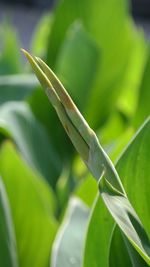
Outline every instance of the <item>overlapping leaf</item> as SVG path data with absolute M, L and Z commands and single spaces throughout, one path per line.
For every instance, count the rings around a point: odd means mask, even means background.
M 144 43 L 141 37 L 135 33 L 135 31 L 130 18 L 129 20 L 127 2 L 123 0 L 109 0 L 103 1 L 95 0 L 97 1 L 84 0 L 82 1 L 78 0 L 74 2 L 74 0 L 60 0 L 56 7 L 49 37 L 48 53 L 48 57 L 47 61 L 55 72 L 57 71 L 56 62 L 70 25 L 77 20 L 80 20 L 85 28 L 86 32 L 90 35 L 95 42 L 101 54 L 101 62 L 98 67 L 95 81 L 90 91 L 90 95 L 88 103 L 86 107 L 86 115 L 91 126 L 96 128 L 103 122 L 118 99 L 121 88 L 125 88 L 127 83 L 127 90 L 131 85 L 132 92 L 137 85 L 133 83 L 133 79 L 137 81 L 143 67 L 143 63 L 141 64 L 142 60 L 137 63 L 137 67 L 138 71 L 133 74 L 134 78 L 130 75 L 133 71 L 133 66 L 135 51 L 138 59 L 142 58 L 145 47 Z M 139 45 L 141 42 L 141 49 L 136 49 Z M 82 62 L 82 55 L 79 60 Z M 76 68 L 75 64 L 73 67 Z
M 150 242 L 141 222 L 139 218 L 128 199 L 118 174 L 110 160 L 100 145 L 95 134 L 88 125 L 57 78 L 54 74 L 41 59 L 32 57 L 30 54 L 25 51 L 24 52 L 38 78 L 45 90 L 60 119 L 70 138 L 83 160 L 91 172 L 98 182 L 101 196 L 109 211 L 117 223 L 122 231 L 147 264 L 150 265 Z
M 39 172 L 54 186 L 57 180 L 57 178 L 61 169 L 61 164 L 58 156 L 53 147 L 45 130 L 42 126 L 36 119 L 32 113 L 29 107 L 26 103 L 20 102 L 22 103 L 16 102 L 10 102 L 3 105 L 0 109 L 0 128 L 2 133 L 5 131 L 12 138 L 16 144 L 29 165 Z
M 143 126 L 140 130 L 135 136 L 132 141 L 124 152 L 121 156 L 116 166 L 119 173 L 123 180 L 124 185 L 132 202 L 138 213 L 142 219 L 144 225 L 148 233 L 150 233 L 149 220 L 149 213 L 150 215 L 149 206 L 150 208 L 149 199 L 149 192 L 148 194 L 150 180 L 149 178 L 150 168 L 148 163 L 150 155 L 150 138 L 149 140 L 150 132 L 150 120 L 148 120 Z M 100 217 L 104 213 L 102 209 L 98 209 L 99 205 L 99 199 L 96 204 L 91 215 L 91 219 L 89 225 L 85 250 L 85 267 L 90 267 L 90 265 L 96 258 L 97 266 L 101 261 L 100 252 L 100 248 L 104 248 L 104 242 L 102 247 L 101 244 L 101 236 L 103 231 L 106 227 L 106 222 L 111 219 L 108 217 L 103 220 L 103 224 L 101 228 L 95 228 L 94 226 L 102 222 L 100 222 Z M 121 260 L 119 256 L 121 253 L 117 256 L 118 251 L 124 246 L 124 241 L 118 232 L 119 230 L 115 234 L 112 238 L 112 243 L 110 249 L 110 264 L 116 264 Z M 132 246 L 128 243 L 127 246 L 131 260 L 132 264 L 131 266 L 149 266 L 136 252 Z M 107 243 L 105 247 L 109 246 L 110 241 L 111 237 L 108 237 Z M 97 243 L 97 246 L 95 247 L 94 243 Z M 104 266 L 108 266 L 107 264 L 103 265 Z M 90 261 L 87 261 L 89 257 Z M 128 241 L 126 239 L 126 244 Z M 106 256 L 108 259 L 108 254 Z M 119 236 L 119 238 L 115 235 Z
M 63 82 L 68 91 L 79 106 L 80 110 L 84 110 L 88 99 L 90 90 L 92 86 L 97 73 L 97 69 L 99 64 L 100 58 L 100 52 L 96 44 L 89 34 L 86 31 L 80 21 L 77 21 L 70 26 L 69 30 L 66 35 L 66 37 L 59 51 L 56 62 L 56 72 L 58 76 Z M 74 66 L 74 68 L 70 68 L 70 66 Z
M 1 105 L 8 101 L 15 101 L 22 100 L 26 98 L 31 94 L 37 85 L 37 81 L 33 75 L 25 75 L 18 74 L 14 75 L 8 75 L 0 76 L 0 105 Z

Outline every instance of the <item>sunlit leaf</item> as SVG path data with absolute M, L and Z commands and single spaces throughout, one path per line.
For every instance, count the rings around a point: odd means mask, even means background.
M 82 202 L 75 198 L 73 198 L 70 202 L 66 212 L 65 217 L 58 232 L 53 246 L 51 263 L 51 267 L 59 267 L 63 266 L 68 267 L 72 266 L 77 267 L 81 267 L 82 261 L 83 252 L 85 235 L 86 233 L 86 229 L 88 216 L 89 214 L 88 209 Z
M 0 64 L 0 75 L 4 75 L 13 74 L 19 73 L 21 70 L 21 55 L 22 54 L 18 55 L 19 47 L 20 47 L 18 37 L 14 29 L 11 24 L 7 23 L 8 24 L 4 23 L 0 25 L 0 38 L 1 42 Z
M 139 127 L 144 121 L 150 114 L 150 104 L 149 106 L 150 100 L 150 92 L 149 88 L 150 78 L 150 51 L 147 60 L 147 62 L 144 73 L 143 78 L 141 82 L 141 84 L 138 98 L 138 102 L 135 114 L 134 122 L 135 122 L 136 127 Z
M 48 57 L 47 62 L 56 72 L 56 65 L 57 57 L 70 25 L 77 20 L 81 21 L 87 33 L 89 33 L 96 44 L 101 54 L 101 62 L 98 67 L 95 82 L 90 91 L 90 96 L 86 108 L 86 115 L 91 126 L 96 128 L 101 125 L 114 106 L 126 82 L 126 79 L 130 88 L 133 79 L 126 76 L 132 71 L 132 66 L 131 59 L 134 60 L 132 54 L 134 54 L 136 43 L 141 43 L 141 40 L 136 33 L 128 13 L 127 1 L 121 0 L 102 1 L 96 0 L 97 1 L 84 0 L 82 1 L 78 0 L 74 2 L 73 0 L 65 0 L 63 1 L 59 1 L 54 12 L 54 17 L 50 34 L 49 39 Z M 142 57 L 145 46 L 143 45 L 139 51 L 138 59 Z M 137 65 L 137 69 L 140 68 L 140 60 Z M 82 62 L 82 57 L 80 57 L 80 61 Z M 137 79 L 136 74 L 135 77 Z
M 58 76 L 63 82 L 65 86 L 73 98 L 79 106 L 80 110 L 84 110 L 87 100 L 88 100 L 89 92 L 92 86 L 95 77 L 97 73 L 97 70 L 100 57 L 99 52 L 100 52 L 96 45 L 96 44 L 89 34 L 85 30 L 81 22 L 77 20 L 69 29 L 66 35 L 66 37 L 61 47 L 57 56 L 56 63 L 56 72 Z
M 11 210 L 12 217 L 14 224 L 15 231 L 17 243 L 18 259 L 20 267 L 32 266 L 47 267 L 49 262 L 50 254 L 52 243 L 56 233 L 57 225 L 53 215 L 53 211 L 55 210 L 55 199 L 53 194 L 51 190 L 45 180 L 39 176 L 36 176 L 26 164 L 21 160 L 20 155 L 16 152 L 14 148 L 10 143 L 5 143 L 2 147 L 0 151 L 0 172 L 2 176 L 7 192 Z
M 14 267 L 18 267 L 18 259 L 16 241 L 14 230 L 14 227 L 12 219 L 11 214 L 10 208 L 6 191 L 2 181 L 0 177 L 0 266 L 8 267 L 6 266 Z
M 35 73 L 43 87 L 51 103 L 55 108 L 61 122 L 76 149 L 94 177 L 98 182 L 100 194 L 110 213 L 122 231 L 136 250 L 146 262 L 146 263 L 150 265 L 150 242 L 146 232 L 137 214 L 131 204 L 127 196 L 119 176 L 113 164 L 101 146 L 93 130 L 89 126 L 75 105 L 63 86 L 51 70 L 41 59 L 32 57 L 27 51 L 22 50 L 29 61 Z

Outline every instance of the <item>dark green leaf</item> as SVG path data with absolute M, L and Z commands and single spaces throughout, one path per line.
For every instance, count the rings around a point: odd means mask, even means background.
M 31 94 L 37 85 L 37 79 L 32 75 L 25 75 L 17 74 L 15 75 L 8 75 L 0 76 L 0 105 L 6 103 L 4 102 L 11 101 L 22 100 Z
M 119 226 L 116 226 L 113 231 L 110 248 L 109 263 L 109 267 L 133 267 L 131 261 L 126 247 L 124 242 L 122 234 L 118 227 Z

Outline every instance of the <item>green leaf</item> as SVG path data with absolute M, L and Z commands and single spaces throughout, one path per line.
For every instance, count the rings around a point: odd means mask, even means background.
M 85 179 L 78 184 L 74 191 L 74 195 L 81 199 L 85 203 L 90 207 L 91 207 L 94 201 L 97 191 L 97 185 L 91 175 L 88 175 Z
M 53 144 L 56 151 L 59 156 L 62 163 L 70 162 L 72 158 L 73 150 L 72 145 L 69 139 L 65 133 L 65 132 L 57 118 L 57 114 L 49 104 L 49 102 L 44 92 L 40 89 L 35 90 L 32 94 L 28 99 L 28 102 L 33 113 L 40 123 L 43 124 L 48 133 L 49 137 L 53 140 Z M 54 122 L 56 123 L 51 123 Z
M 65 129 L 76 149 L 87 166 L 94 177 L 98 182 L 100 194 L 110 213 L 123 232 L 134 247 L 147 263 L 150 265 L 150 241 L 138 216 L 130 203 L 122 184 L 119 176 L 113 164 L 99 143 L 95 134 L 89 126 L 75 105 L 63 86 L 52 71 L 49 68 L 41 59 L 32 57 L 27 51 L 23 51 L 44 89 L 51 103 L 54 107 Z
M 57 225 L 52 213 L 55 208 L 55 199 L 53 194 L 50 188 L 44 179 L 39 176 L 35 175 L 29 168 L 21 159 L 19 154 L 17 154 L 14 148 L 11 143 L 7 143 L 2 146 L 0 153 L 0 172 L 2 176 L 7 192 L 14 224 L 17 243 L 19 266 L 21 267 L 32 266 L 47 267 L 49 262 L 50 253 L 53 240 L 55 236 L 56 230 Z
M 114 230 L 112 234 L 111 242 L 110 247 L 109 262 L 109 266 L 112 267 L 118 267 L 122 266 L 127 267 L 125 266 L 131 267 L 145 267 L 149 266 L 142 258 L 130 243 L 127 239 L 121 232 L 118 227 L 119 226 L 115 226 Z
M 128 193 L 129 198 L 138 212 L 148 233 L 150 233 L 149 218 L 150 211 L 149 208 L 150 207 L 149 200 L 149 194 L 148 192 L 150 179 L 149 178 L 150 169 L 148 162 L 150 150 L 150 138 L 149 140 L 150 132 L 150 121 L 149 119 L 135 136 L 132 141 L 124 152 L 121 156 L 118 162 L 116 167 L 119 172 L 120 176 L 123 177 L 123 183 Z M 100 228 L 95 228 L 95 225 L 98 225 L 100 220 L 96 218 L 95 213 L 103 215 L 103 210 L 99 211 L 98 207 L 99 205 L 99 199 L 96 203 L 92 213 L 87 236 L 87 240 L 85 248 L 85 267 L 90 267 L 90 265 L 96 258 L 97 266 L 102 258 L 98 256 L 101 254 L 100 250 L 105 247 L 101 245 L 101 236 L 105 228 L 105 224 Z M 140 266 L 148 266 L 136 252 L 131 245 L 128 244 L 128 249 L 130 254 L 131 260 L 135 265 L 132 266 L 138 266 L 137 264 L 145 263 Z M 116 240 L 114 236 L 113 242 L 119 242 L 118 249 L 115 255 L 115 251 L 112 252 L 112 260 L 119 262 L 119 259 L 114 257 L 119 251 L 121 246 L 125 245 Z M 107 239 L 106 249 L 109 244 L 111 236 Z M 114 244 L 110 246 L 112 250 L 115 250 L 115 246 Z M 106 256 L 106 261 L 109 254 L 105 254 Z M 93 245 L 97 242 L 97 246 Z M 101 266 L 108 266 L 107 264 Z M 95 239 L 92 237 L 95 236 Z M 90 259 L 90 261 L 87 260 Z
M 148 53 L 148 46 L 146 40 L 145 42 L 144 33 L 140 28 L 140 31 L 135 31 L 134 36 L 134 38 L 132 46 L 132 52 L 129 60 L 129 64 L 128 68 L 124 82 L 121 94 L 118 100 L 117 106 L 119 107 L 119 111 L 120 109 L 125 115 L 129 117 L 133 117 L 135 113 L 137 104 L 139 91 L 141 84 L 141 82 L 147 59 Z
M 98 266 L 108 267 L 108 263 L 109 245 L 111 235 L 114 223 L 106 207 L 103 202 L 99 197 L 99 195 L 96 196 L 95 202 L 92 209 L 87 232 L 85 245 L 84 256 L 83 267 L 100 267 Z
M 16 241 L 14 232 L 14 228 L 11 216 L 10 208 L 9 205 L 6 191 L 2 181 L 0 177 L 0 266 L 7 267 L 7 266 L 12 267 L 18 267 L 17 250 L 16 245 Z
M 28 105 L 22 102 L 20 103 L 14 102 L 10 102 L 3 105 L 0 109 L 0 126 L 2 134 L 4 130 L 8 132 L 10 137 L 12 138 L 21 152 L 23 156 L 30 166 L 44 176 L 50 183 L 50 184 L 54 186 L 61 170 L 61 164 L 59 158 L 56 153 L 53 147 L 45 130 L 42 126 L 37 120 L 32 113 Z
M 37 25 L 34 31 L 31 42 L 31 51 L 36 54 L 38 54 L 43 57 L 44 57 L 47 52 L 46 50 L 48 41 L 48 35 L 50 34 L 50 30 L 53 19 L 53 14 L 51 13 L 47 13 L 43 15 Z
M 150 114 L 150 104 L 149 106 L 150 100 L 150 92 L 149 88 L 150 78 L 150 50 L 147 58 L 147 62 L 144 73 L 139 92 L 137 108 L 135 114 L 135 120 L 134 118 L 135 126 L 138 127 L 139 127 Z
M 93 83 L 96 74 L 99 61 L 99 50 L 96 45 L 96 44 L 91 37 L 85 30 L 81 22 L 77 20 L 69 29 L 66 35 L 66 37 L 61 47 L 57 56 L 55 69 L 58 76 L 63 82 L 65 86 L 75 101 L 78 105 L 80 110 L 84 110 L 88 98 L 89 92 Z M 73 65 L 73 68 L 69 67 Z
M 148 118 L 133 138 L 124 152 L 121 156 L 117 164 L 117 169 L 120 176 L 123 180 L 124 187 L 126 188 L 129 197 L 134 206 L 143 222 L 144 226 L 150 236 L 150 226 L 149 222 L 150 206 L 149 192 L 150 182 L 150 165 L 148 164 L 150 155 L 150 118 Z M 138 200 L 140 196 L 140 201 Z
M 76 198 L 72 198 L 69 203 L 69 205 L 66 212 L 65 217 L 58 232 L 53 246 L 51 263 L 51 267 L 59 267 L 63 266 L 68 267 L 72 266 L 77 267 L 81 267 L 82 262 L 83 250 L 85 236 L 88 217 L 89 214 L 88 209 L 81 201 Z
M 0 63 L 0 75 L 4 75 L 13 74 L 19 73 L 21 70 L 21 54 L 20 56 L 18 55 L 19 47 L 20 47 L 18 38 L 14 28 L 12 27 L 10 23 L 2 23 L 0 27 L 0 36 L 1 44 Z
M 135 50 L 135 41 L 141 43 L 141 36 L 139 40 L 128 14 L 127 1 L 123 0 L 111 0 L 102 1 L 78 0 L 74 2 L 73 0 L 61 0 L 56 7 L 54 13 L 54 17 L 50 34 L 49 39 L 48 57 L 47 61 L 50 66 L 56 71 L 57 54 L 58 55 L 67 32 L 70 26 L 74 21 L 79 20 L 82 22 L 85 29 L 95 42 L 101 54 L 101 64 L 99 64 L 95 81 L 90 91 L 90 96 L 86 108 L 86 115 L 91 126 L 95 128 L 102 124 L 114 106 L 126 81 L 127 73 L 131 72 L 133 68 L 131 62 L 132 55 Z M 143 55 L 144 45 L 139 53 L 139 57 Z M 80 62 L 82 62 L 82 57 L 80 57 Z M 131 79 L 127 81 L 128 85 Z M 89 79 L 88 75 L 85 79 Z
M 85 0 L 81 1 L 76 1 L 76 2 L 68 0 L 63 1 L 61 0 L 57 5 L 54 13 L 54 17 L 52 27 L 50 34 L 48 56 L 48 61 L 50 65 L 54 65 L 60 46 L 64 39 L 65 34 L 69 27 L 75 20 L 80 19 L 83 23 L 88 32 L 90 32 L 99 44 L 104 47 L 104 43 L 108 45 L 106 46 L 110 46 L 110 43 L 106 41 L 111 33 L 111 35 L 108 40 L 112 40 L 111 45 L 112 48 L 114 43 L 120 42 L 120 39 L 116 40 L 115 38 L 110 38 L 120 31 L 120 26 L 123 26 L 126 15 L 126 5 L 125 1 L 117 1 L 119 0 L 101 2 L 97 0 L 93 2 Z M 104 25 L 107 25 L 108 30 L 106 33 Z M 111 23 L 113 19 L 113 24 Z
M 133 267 L 126 247 L 121 232 L 117 226 L 116 226 L 113 231 L 110 248 L 109 263 L 109 267 L 127 267 Z
M 37 79 L 32 75 L 25 75 L 18 74 L 14 75 L 8 75 L 0 76 L 0 105 L 1 105 L 8 101 L 19 101 L 24 99 L 28 97 L 34 90 L 37 85 Z

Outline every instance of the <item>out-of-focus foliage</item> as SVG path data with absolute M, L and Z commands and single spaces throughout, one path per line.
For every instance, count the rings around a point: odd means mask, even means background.
M 48 100 L 25 61 L 21 62 L 20 45 L 15 29 L 7 23 L 0 26 L 0 177 L 0 266 L 24 267 L 31 266 L 48 267 L 67 266 L 90 267 L 115 267 L 120 266 L 139 267 L 148 266 L 118 229 L 102 201 L 97 195 L 97 185 L 83 164 L 79 159 Z M 114 162 L 119 157 L 116 166 L 130 200 L 140 217 L 145 228 L 150 236 L 149 221 L 149 186 L 150 176 L 149 167 L 150 135 L 149 122 L 148 120 L 130 143 L 131 138 L 150 113 L 150 74 L 149 44 L 141 30 L 136 28 L 130 15 L 128 0 L 107 0 L 103 1 L 95 0 L 58 0 L 53 10 L 44 15 L 39 23 L 31 41 L 31 51 L 35 54 L 42 57 L 56 73 L 90 125 L 97 133 L 101 143 Z M 79 199 L 75 202 L 71 200 L 72 196 Z M 129 143 L 124 153 L 123 149 Z

